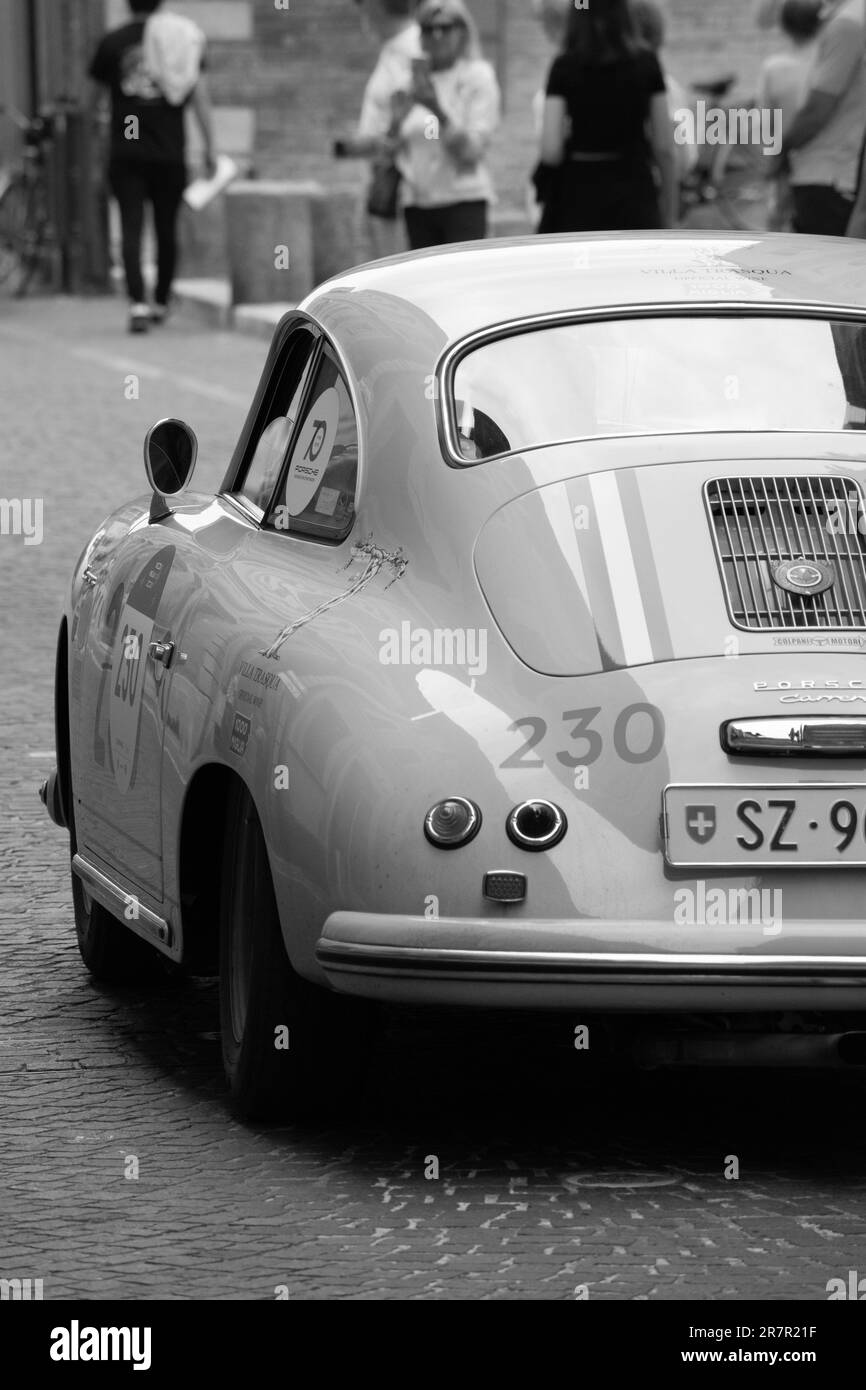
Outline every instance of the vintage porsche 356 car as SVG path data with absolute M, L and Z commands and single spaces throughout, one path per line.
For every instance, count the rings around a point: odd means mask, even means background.
M 101 524 L 75 567 L 55 663 L 58 767 L 41 791 L 53 819 L 70 831 L 73 903 L 82 958 L 97 979 L 136 980 L 162 955 L 199 971 L 219 969 L 224 1062 L 235 1107 L 251 1116 L 345 1078 L 372 1001 L 689 1016 L 773 1019 L 809 1015 L 835 1056 L 862 1056 L 852 1027 L 866 1007 L 866 246 L 856 241 L 743 234 L 624 234 L 487 242 L 398 257 L 335 277 L 282 319 L 219 494 L 189 492 L 197 445 L 188 425 L 164 419 L 149 431 L 144 454 L 151 490 Z M 797 1033 L 784 1035 L 785 1056 L 800 1057 Z

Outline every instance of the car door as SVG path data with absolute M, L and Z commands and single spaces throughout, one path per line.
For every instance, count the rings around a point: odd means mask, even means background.
M 78 780 L 76 816 L 79 849 L 109 875 L 160 904 L 165 897 L 165 848 L 171 837 L 178 800 L 175 787 L 166 802 L 162 776 L 167 711 L 178 666 L 185 667 L 171 720 L 178 746 L 171 751 L 175 759 L 190 755 L 192 728 L 204 719 L 202 703 L 190 694 L 209 682 L 194 668 L 202 662 L 211 665 L 215 654 L 196 640 L 195 627 L 219 583 L 219 570 L 228 584 L 227 558 L 263 523 L 322 352 L 322 335 L 313 325 L 299 324 L 288 336 L 270 376 L 242 471 L 229 497 L 246 515 L 240 516 L 208 497 L 190 495 L 177 500 L 169 514 L 153 521 L 138 518 L 105 562 L 86 633 L 90 659 L 84 663 L 80 707 L 91 719 L 90 754 Z M 307 460 L 307 468 L 330 459 L 335 442 L 321 436 L 321 422 Z M 343 498 L 336 497 L 328 525 L 343 524 Z M 333 411 L 333 393 L 323 402 Z M 218 619 L 204 613 L 209 627 Z
M 163 896 L 159 771 L 161 757 L 163 688 L 172 654 L 170 624 L 164 615 L 180 604 L 191 579 L 187 565 L 178 563 L 177 546 L 161 524 L 136 522 L 108 560 L 99 580 L 86 632 L 82 634 L 85 657 L 82 667 L 80 711 L 89 728 L 82 728 L 82 746 L 86 749 L 75 784 L 78 851 L 132 892 L 141 891 L 158 904 Z

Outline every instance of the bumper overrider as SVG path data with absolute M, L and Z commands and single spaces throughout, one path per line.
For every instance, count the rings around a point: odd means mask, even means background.
M 389 1001 L 538 1008 L 574 1007 L 629 1010 L 710 1009 L 749 1011 L 776 1008 L 860 1010 L 866 1007 L 866 944 L 862 924 L 854 922 L 797 921 L 786 925 L 782 935 L 770 938 L 753 927 L 702 927 L 672 940 L 671 922 L 594 921 L 585 919 L 507 922 L 494 918 L 439 918 L 337 911 L 327 918 L 315 956 L 331 987 L 339 992 Z
M 68 818 L 64 804 L 60 779 L 57 770 L 53 770 L 39 788 L 39 796 L 53 823 L 61 828 L 69 828 Z

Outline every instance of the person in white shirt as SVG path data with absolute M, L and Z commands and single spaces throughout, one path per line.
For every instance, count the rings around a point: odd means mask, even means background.
M 363 21 L 382 42 L 378 60 L 365 89 L 358 126 L 354 135 L 336 142 L 334 152 L 339 157 L 368 158 L 374 161 L 381 156 L 388 141 L 393 117 L 392 100 L 396 92 L 408 92 L 412 82 L 412 61 L 422 56 L 419 27 L 412 16 L 416 0 L 356 0 L 362 11 Z M 368 229 L 375 257 L 384 257 L 405 249 L 403 226 L 398 217 L 368 216 Z
M 395 98 L 402 106 L 402 118 L 395 144 L 397 165 L 403 178 L 403 205 L 410 248 L 415 249 L 441 244 L 483 238 L 487 231 L 488 207 L 493 198 L 492 180 L 484 158 L 500 119 L 500 92 L 493 68 L 481 58 L 476 26 L 463 0 L 421 0 L 416 15 L 420 29 L 423 57 L 413 63 L 410 91 Z
M 866 3 L 862 0 L 828 0 L 822 12 L 822 22 L 809 72 L 806 93 L 790 128 L 783 131 L 783 154 L 789 161 L 794 204 L 794 231 L 815 234 L 844 236 L 855 205 L 866 125 Z
M 779 16 L 779 24 L 789 41 L 788 51 L 771 55 L 763 64 L 759 78 L 757 103 L 760 108 L 781 112 L 781 132 L 791 128 L 808 89 L 809 75 L 814 56 L 815 40 L 820 28 L 824 0 L 783 0 Z M 778 231 L 790 230 L 794 213 L 792 192 L 788 174 L 784 169 L 777 171 L 771 167 L 769 171 L 773 186 L 767 230 Z

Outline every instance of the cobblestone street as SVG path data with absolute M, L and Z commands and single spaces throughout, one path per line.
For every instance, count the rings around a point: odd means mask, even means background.
M 64 588 L 84 543 L 105 513 L 146 489 L 140 448 L 147 425 L 164 415 L 188 419 L 200 437 L 196 489 L 213 490 L 223 473 L 265 358 L 266 343 L 177 321 L 140 339 L 126 336 L 120 301 L 37 300 L 0 305 L 2 496 L 44 499 L 44 538 L 38 546 L 13 535 L 0 536 L 0 584 L 3 598 L 0 802 L 3 806 L 0 917 L 3 953 L 0 1051 L 0 1278 L 42 1278 L 45 1298 L 369 1299 L 826 1300 L 827 1280 L 866 1270 L 865 1081 L 856 1072 L 603 1073 L 570 1044 L 574 1023 L 405 1013 L 389 1017 L 382 1030 L 358 1116 L 329 1128 L 244 1126 L 232 1119 L 224 1101 L 215 982 L 172 978 L 148 989 L 106 990 L 90 982 L 75 945 L 66 835 L 51 825 L 36 793 L 53 760 L 53 664 Z M 739 1178 L 724 1177 L 731 1155 L 739 1160 Z

